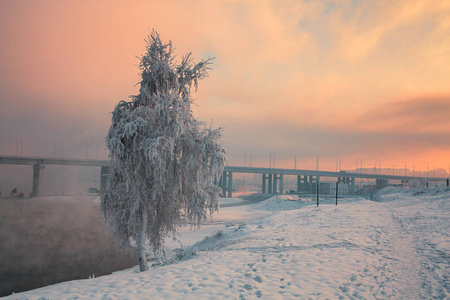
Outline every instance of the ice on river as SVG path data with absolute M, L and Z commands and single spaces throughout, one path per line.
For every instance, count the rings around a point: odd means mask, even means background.
M 318 207 L 311 201 L 275 197 L 256 204 L 225 207 L 198 231 L 182 230 L 181 241 L 184 247 L 176 253 L 172 250 L 180 247 L 179 243 L 168 242 L 168 258 L 146 272 L 136 273 L 136 267 L 98 278 L 72 281 L 13 295 L 9 299 L 47 298 L 60 299 L 76 298 L 81 299 L 255 299 L 293 298 L 332 299 L 425 299 L 450 297 L 449 267 L 450 261 L 450 189 L 387 189 L 378 194 L 373 201 L 357 198 L 341 199 L 337 207 L 331 201 L 323 203 Z

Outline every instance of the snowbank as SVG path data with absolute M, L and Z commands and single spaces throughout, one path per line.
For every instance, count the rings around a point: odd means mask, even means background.
M 257 204 L 225 208 L 207 224 L 203 230 L 211 225 L 214 230 L 207 236 L 194 241 L 186 238 L 185 248 L 177 251 L 176 255 L 143 273 L 137 273 L 134 268 L 98 278 L 67 282 L 11 296 L 6 299 L 50 298 L 107 299 L 247 299 L 266 298 L 361 299 L 417 299 L 450 298 L 449 268 L 450 194 L 448 190 L 423 191 L 419 190 L 398 190 L 379 194 L 380 202 L 358 199 L 344 199 L 337 207 L 333 204 L 322 204 L 318 207 L 301 200 L 283 200 L 272 198 Z M 181 239 L 192 234 L 198 232 L 184 231 Z

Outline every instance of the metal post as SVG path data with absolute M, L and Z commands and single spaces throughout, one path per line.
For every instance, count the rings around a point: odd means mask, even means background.
M 319 206 L 319 181 L 316 181 L 316 185 L 317 189 L 316 188 L 317 192 L 316 190 L 317 196 L 317 206 Z
M 338 197 L 338 188 L 339 182 L 336 182 L 336 205 L 337 207 Z

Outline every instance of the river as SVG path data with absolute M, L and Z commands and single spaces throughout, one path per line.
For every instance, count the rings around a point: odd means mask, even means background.
M 33 289 L 60 282 L 78 279 L 87 279 L 91 276 L 99 276 L 109 274 L 115 271 L 133 267 L 137 264 L 135 249 L 120 250 L 111 233 L 105 234 L 105 225 L 99 207 L 99 198 L 94 196 L 54 196 L 38 198 L 0 198 L 0 297 L 13 293 Z

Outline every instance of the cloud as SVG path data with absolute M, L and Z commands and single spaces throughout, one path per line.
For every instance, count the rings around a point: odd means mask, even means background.
M 27 135 L 26 140 L 37 144 L 34 149 L 47 153 L 55 137 L 72 141 L 82 154 L 87 141 L 102 140 L 109 126 L 109 113 L 118 101 L 138 92 L 138 56 L 144 53 L 146 36 L 154 27 L 165 41 L 172 40 L 179 58 L 191 50 L 196 61 L 209 56 L 216 56 L 210 76 L 201 83 L 195 96 L 198 105 L 194 110 L 197 118 L 225 127 L 224 140 L 227 148 L 236 152 L 247 149 L 288 153 L 296 149 L 309 155 L 333 156 L 344 155 L 385 155 L 403 151 L 408 153 L 447 149 L 444 141 L 449 128 L 446 102 L 449 98 L 450 64 L 450 5 L 448 1 L 336 1 L 237 1 L 150 1 L 108 2 L 96 1 L 83 4 L 69 1 L 0 1 L 0 62 L 3 71 L 0 75 L 0 123 L 2 140 L 11 146 L 0 145 L 0 151 L 13 151 L 16 136 Z M 421 95 L 444 95 L 435 97 Z
M 396 132 L 399 134 L 448 134 L 450 131 L 450 96 L 429 96 L 424 97 L 394 102 L 384 104 L 370 112 L 363 115 L 357 122 L 363 125 L 359 127 L 362 130 L 376 132 Z

